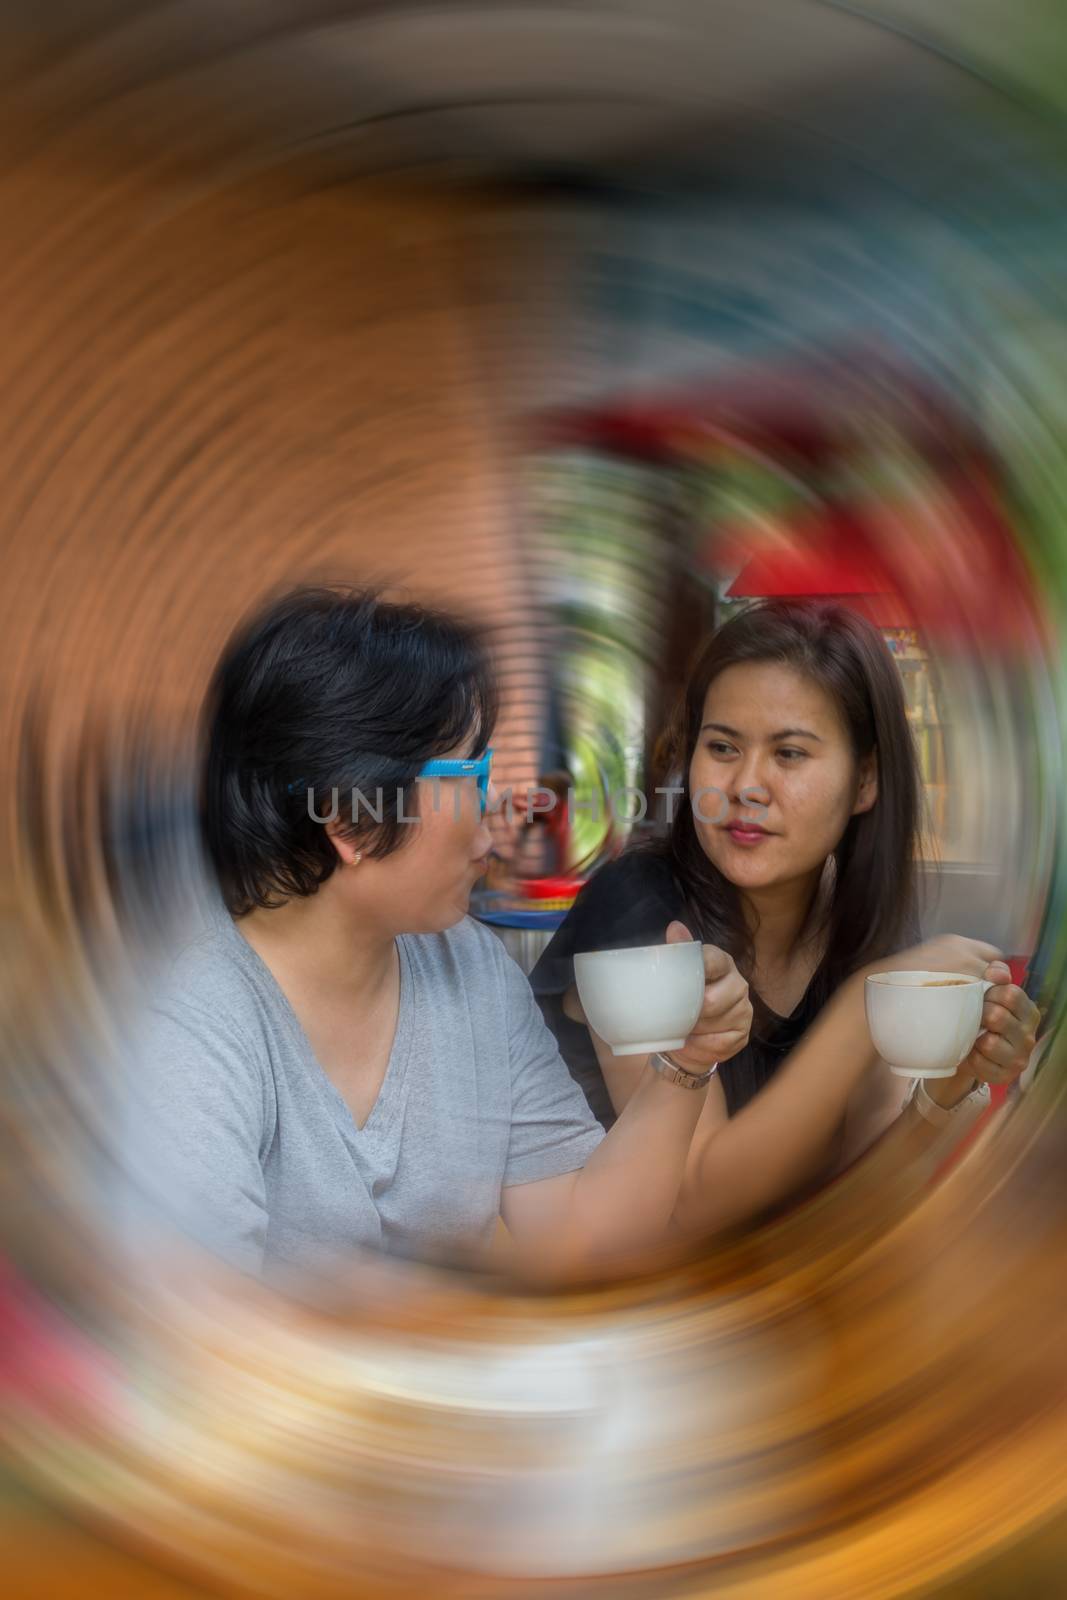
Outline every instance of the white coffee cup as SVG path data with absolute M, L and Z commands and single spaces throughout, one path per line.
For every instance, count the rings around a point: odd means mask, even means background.
M 617 1057 L 681 1048 L 693 1029 L 702 1009 L 705 983 L 702 946 L 697 940 L 627 949 L 581 953 L 574 958 L 576 984 L 586 1019 Z
M 874 1048 L 896 1074 L 909 1077 L 936 1078 L 952 1076 L 972 1048 L 981 1028 L 984 997 L 992 982 L 956 973 L 924 971 L 894 971 L 868 976 L 865 982 L 865 1011 Z

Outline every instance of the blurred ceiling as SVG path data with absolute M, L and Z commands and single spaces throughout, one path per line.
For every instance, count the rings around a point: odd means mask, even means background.
M 917 8 L 906 0 L 878 0 L 879 19 L 817 0 L 562 0 L 553 6 L 510 0 L 464 5 L 441 0 L 197 0 L 155 5 L 136 0 L 51 0 L 47 7 L 10 2 L 5 9 L 0 134 L 10 159 L 66 133 L 87 149 L 110 144 L 127 160 L 132 153 L 271 164 L 297 153 L 317 153 L 346 173 L 394 170 L 442 162 L 465 164 L 484 175 L 578 174 L 613 180 L 670 171 L 699 174 L 766 157 L 784 169 L 814 139 L 825 151 L 839 141 L 877 150 L 899 143 L 902 128 L 948 85 L 964 95 L 978 80 L 954 61 L 985 5 L 954 2 L 936 17 L 941 32 L 928 47 L 916 43 Z

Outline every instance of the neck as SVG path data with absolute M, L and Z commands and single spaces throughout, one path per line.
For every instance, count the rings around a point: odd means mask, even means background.
M 802 878 L 756 890 L 745 890 L 742 895 L 742 904 L 747 925 L 752 935 L 757 970 L 773 970 L 785 966 L 792 957 L 811 914 L 822 880 L 822 871 L 817 871 Z
M 306 993 L 346 994 L 353 1000 L 376 993 L 388 976 L 395 957 L 395 935 L 367 917 L 365 910 L 353 904 L 331 877 L 315 895 L 292 898 L 274 910 L 254 910 L 236 922 L 238 931 L 274 972 L 283 972 Z

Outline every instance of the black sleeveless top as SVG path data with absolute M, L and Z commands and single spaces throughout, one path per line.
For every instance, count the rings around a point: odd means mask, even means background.
M 610 1097 L 587 1027 L 563 1015 L 563 996 L 574 980 L 573 959 L 576 954 L 594 950 L 635 947 L 663 942 L 668 924 L 677 919 L 696 932 L 667 858 L 641 847 L 626 853 L 601 868 L 584 888 L 534 968 L 530 981 L 547 1023 L 574 1078 L 585 1093 L 592 1112 L 606 1129 L 616 1120 Z M 744 1050 L 718 1068 L 729 1115 L 735 1115 L 773 1076 L 819 1012 L 815 978 L 789 1017 L 770 1013 L 761 1038 L 752 1037 Z

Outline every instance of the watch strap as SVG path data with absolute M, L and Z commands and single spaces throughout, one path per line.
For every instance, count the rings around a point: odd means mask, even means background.
M 940 1106 L 927 1092 L 924 1081 L 917 1077 L 907 1100 L 923 1119 L 934 1126 L 945 1127 L 954 1124 L 963 1112 L 965 1121 L 967 1113 L 973 1114 L 982 1110 L 992 1102 L 988 1083 L 980 1082 L 951 1107 Z
M 701 1074 L 694 1073 L 678 1065 L 666 1052 L 652 1052 L 649 1057 L 649 1062 L 660 1075 L 668 1081 L 690 1090 L 698 1090 L 706 1087 L 718 1070 L 719 1063 L 714 1063 L 709 1070 Z

